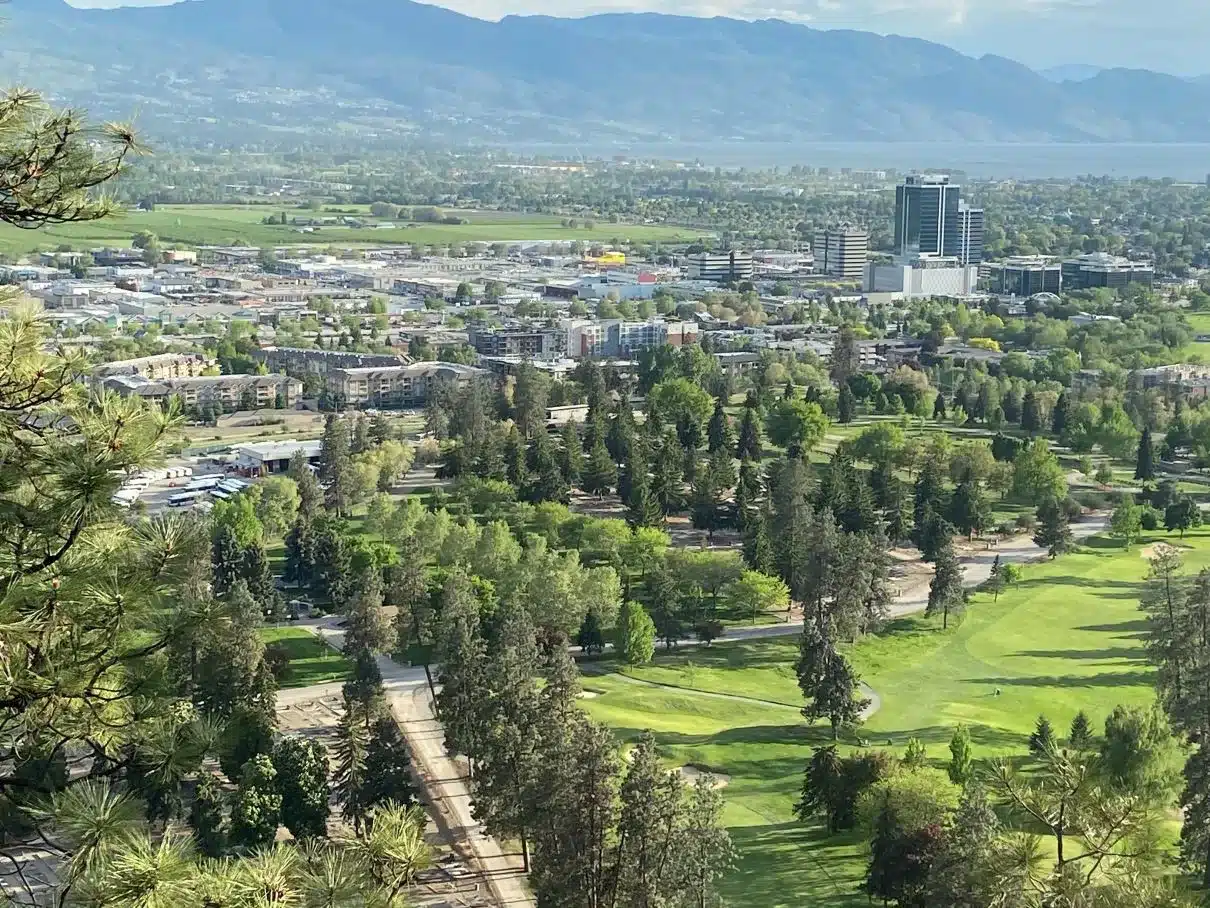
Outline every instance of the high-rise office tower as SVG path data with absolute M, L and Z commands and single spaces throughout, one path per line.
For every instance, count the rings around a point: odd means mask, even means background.
M 827 229 L 816 234 L 813 248 L 816 270 L 829 275 L 844 278 L 858 280 L 862 279 L 868 256 L 868 233 L 864 230 L 847 225 Z
M 957 257 L 966 265 L 977 264 L 982 260 L 984 226 L 982 210 L 968 207 L 961 201 L 961 188 L 944 175 L 910 175 L 897 187 L 894 233 L 895 252 L 899 256 L 910 259 L 922 256 L 941 255 Z

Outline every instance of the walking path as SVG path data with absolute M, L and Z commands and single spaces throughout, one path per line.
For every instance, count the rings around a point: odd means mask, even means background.
M 505 852 L 495 838 L 488 836 L 473 815 L 466 769 L 446 752 L 442 728 L 436 717 L 434 702 L 423 667 L 405 667 L 387 656 L 379 656 L 377 661 L 389 705 L 410 747 L 414 768 L 439 825 L 446 830 L 454 845 L 479 871 L 496 905 L 502 908 L 531 908 L 535 903 L 530 893 L 520 857 Z M 343 647 L 344 632 L 332 625 L 338 619 L 329 618 L 298 623 L 338 649 Z M 298 689 L 298 695 L 314 696 L 317 689 L 331 686 L 340 689 L 340 684 Z
M 960 559 L 963 569 L 963 585 L 968 588 L 977 587 L 989 581 L 994 560 L 999 557 L 1002 564 L 1018 564 L 1046 560 L 1048 553 L 1026 537 L 1017 537 L 994 549 L 968 554 Z M 702 697 L 752 703 L 774 707 L 797 708 L 781 702 L 730 694 L 710 692 L 632 677 L 621 673 L 610 673 L 588 662 L 580 667 L 585 674 L 608 675 L 625 683 L 657 687 Z M 786 623 L 745 628 L 728 629 L 727 634 L 719 642 L 788 636 L 800 633 L 804 619 L 799 618 Z M 893 602 L 889 610 L 890 617 L 897 618 L 925 611 L 928 599 L 928 583 L 923 583 L 901 593 Z M 1108 522 L 1106 517 L 1098 515 L 1072 525 L 1073 538 L 1078 541 L 1104 532 Z M 862 712 L 862 721 L 867 720 L 881 709 L 882 701 L 878 693 L 865 682 L 860 682 L 861 694 L 870 701 Z M 695 640 L 682 640 L 678 646 L 701 645 Z

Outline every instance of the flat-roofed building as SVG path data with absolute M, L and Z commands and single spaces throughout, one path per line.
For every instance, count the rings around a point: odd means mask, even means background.
M 174 395 L 179 398 L 183 406 L 190 409 L 217 409 L 228 412 L 244 409 L 292 408 L 302 396 L 302 382 L 287 375 L 228 375 L 173 378 L 155 381 L 139 375 L 115 375 L 104 380 L 103 387 L 124 395 L 136 395 L 149 400 L 163 401 Z
M 154 381 L 177 378 L 202 376 L 205 371 L 215 366 L 217 362 L 201 353 L 166 353 L 150 356 L 101 364 L 93 369 L 94 380 L 100 381 L 115 376 L 139 376 Z
M 306 441 L 279 441 L 241 445 L 234 449 L 237 469 L 249 475 L 256 476 L 287 472 L 292 458 L 300 453 L 310 464 L 318 464 L 321 450 L 321 442 L 317 440 Z
M 734 250 L 729 252 L 713 253 L 691 253 L 686 260 L 688 279 L 709 281 L 720 283 L 751 280 L 754 275 L 754 260 L 751 252 Z
M 1141 284 L 1150 288 L 1154 280 L 1154 267 L 1151 263 L 1134 261 L 1100 252 L 1083 255 L 1063 262 L 1061 266 L 1063 290 L 1067 291 L 1102 288 L 1121 289 L 1131 284 Z
M 815 236 L 813 251 L 815 268 L 818 272 L 840 278 L 858 281 L 862 280 L 868 256 L 869 242 L 868 233 L 864 230 L 847 225 L 823 230 Z
M 1062 287 L 1062 269 L 1058 262 L 1039 256 L 1017 256 L 998 262 L 988 262 L 980 265 L 980 274 L 986 276 L 990 292 L 1002 295 L 1029 297 L 1039 293 L 1059 294 Z
M 329 396 L 349 406 L 388 409 L 423 407 L 440 386 L 464 388 L 477 379 L 491 375 L 486 370 L 459 364 L 439 362 L 423 362 L 414 364 L 377 368 L 334 369 L 327 373 L 327 388 Z
M 263 362 L 270 372 L 285 372 L 292 375 L 324 374 L 333 369 L 388 367 L 406 364 L 402 357 L 385 354 L 371 354 L 332 350 L 278 347 L 268 347 L 253 351 L 252 356 L 257 362 Z

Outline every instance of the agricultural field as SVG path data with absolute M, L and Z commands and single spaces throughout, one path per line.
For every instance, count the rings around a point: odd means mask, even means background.
M 267 215 L 277 215 L 284 209 L 269 205 L 180 205 L 158 207 L 153 211 L 126 210 L 99 222 L 66 225 L 27 230 L 0 224 L 0 252 L 13 256 L 56 249 L 61 244 L 83 249 L 106 245 L 126 246 L 134 234 L 146 230 L 156 234 L 164 247 L 207 245 L 378 247 L 398 244 L 439 245 L 474 242 L 543 242 L 576 240 L 606 243 L 616 240 L 643 242 L 690 242 L 701 234 L 687 229 L 650 225 L 596 223 L 592 228 L 564 228 L 559 217 L 540 215 L 460 211 L 455 213 L 471 223 L 461 225 L 425 224 L 384 228 L 323 227 L 305 234 L 294 226 L 261 223 Z M 333 212 L 310 212 L 287 207 L 287 217 L 333 216 Z M 341 213 L 367 214 L 365 207 L 341 206 Z
M 1144 705 L 1153 698 L 1152 673 L 1141 648 L 1144 627 L 1137 604 L 1152 545 L 1161 540 L 1180 547 L 1188 570 L 1210 567 L 1210 530 L 1178 538 L 1156 533 L 1127 550 L 1101 537 L 1088 540 L 1081 550 L 1049 563 L 1027 566 L 1021 583 L 998 597 L 978 593 L 961 623 L 942 633 L 939 622 L 919 617 L 902 619 L 848 650 L 852 663 L 880 698 L 880 707 L 859 733 L 866 746 L 902 751 L 910 736 L 921 739 L 938 767 L 948 760 L 948 742 L 956 724 L 970 728 L 977 758 L 1023 754 L 1038 715 L 1044 713 L 1062 734 L 1078 710 L 1085 709 L 1097 728 L 1115 705 Z M 826 838 L 820 828 L 798 824 L 791 813 L 811 747 L 829 741 L 830 729 L 808 726 L 798 712 L 801 702 L 794 671 L 798 640 L 789 638 L 727 642 L 657 657 L 651 666 L 621 669 L 607 661 L 588 667 L 586 709 L 628 739 L 645 729 L 653 730 L 669 763 L 711 770 L 725 777 L 726 821 L 740 853 L 738 866 L 725 882 L 724 895 L 735 906 L 814 905 L 845 908 L 868 904 L 859 887 L 865 868 L 864 846 L 856 835 Z

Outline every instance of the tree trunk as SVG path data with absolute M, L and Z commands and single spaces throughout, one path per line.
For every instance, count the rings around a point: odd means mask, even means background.
M 522 848 L 523 868 L 524 872 L 528 874 L 530 871 L 530 858 L 529 854 L 528 839 L 523 829 L 520 835 L 521 850 Z

